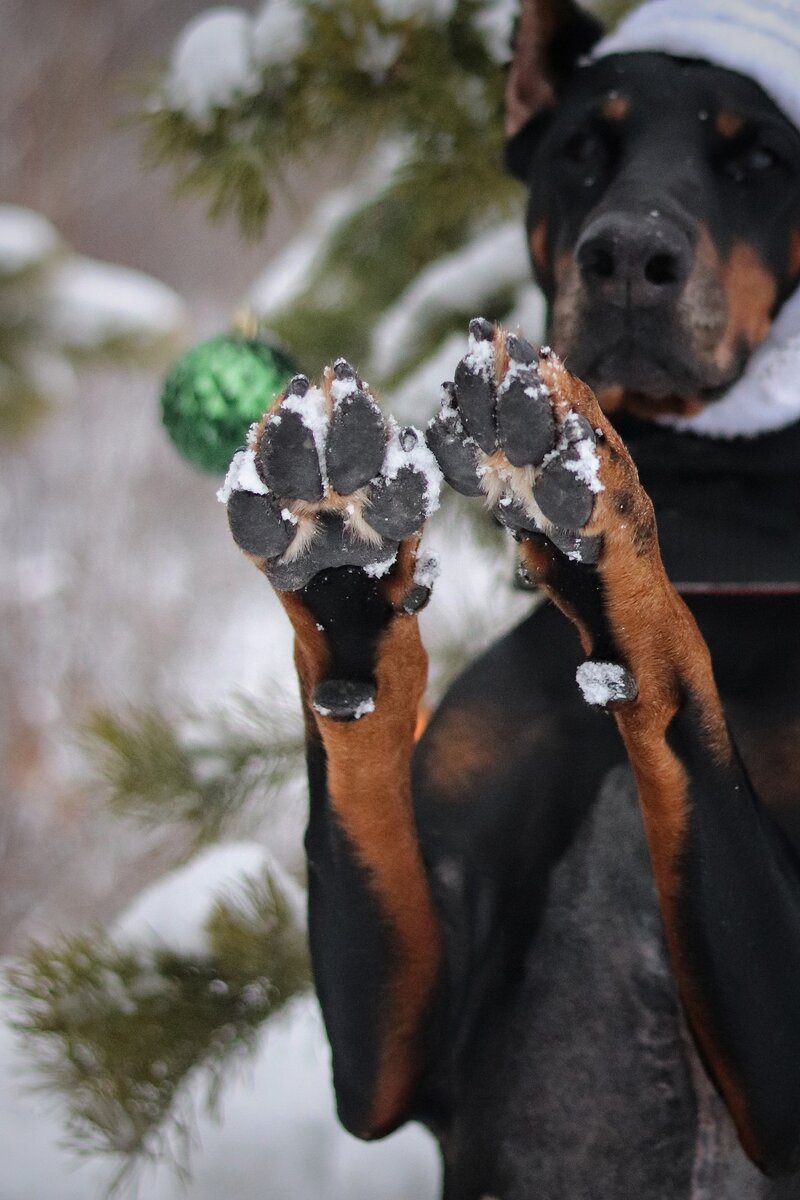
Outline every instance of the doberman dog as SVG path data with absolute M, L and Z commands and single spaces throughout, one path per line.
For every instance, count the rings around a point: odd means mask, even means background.
M 441 1143 L 447 1200 L 741 1199 L 800 1195 L 800 588 L 748 587 L 748 555 L 766 542 L 797 556 L 799 427 L 717 445 L 663 423 L 710 407 L 742 372 L 800 275 L 800 134 L 754 81 L 712 65 L 652 52 L 587 59 L 602 30 L 573 0 L 529 0 L 520 17 L 508 83 L 508 165 L 527 185 L 532 267 L 549 303 L 549 350 L 478 320 L 427 439 L 385 421 L 358 373 L 340 359 L 316 387 L 299 375 L 251 435 L 229 476 L 229 519 L 236 542 L 272 582 L 294 628 L 307 736 L 310 813 L 307 840 L 312 967 L 330 1041 L 339 1118 L 358 1137 L 379 1138 L 410 1118 L 425 1122 Z M 418 541 L 439 484 L 432 451 L 452 487 L 483 499 L 518 541 L 522 571 L 547 599 L 454 683 L 418 740 L 414 734 L 427 671 L 416 614 L 429 595 L 432 575 Z

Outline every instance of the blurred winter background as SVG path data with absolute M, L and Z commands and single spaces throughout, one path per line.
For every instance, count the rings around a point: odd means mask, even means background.
M 0 0 L 0 380 L 1 680 L 0 949 L 7 965 L 0 1034 L 0 1200 L 93 1200 L 113 1185 L 151 1197 L 387 1200 L 436 1196 L 437 1158 L 426 1133 L 408 1129 L 379 1146 L 362 1146 L 335 1126 L 324 1038 L 308 981 L 302 926 L 304 804 L 297 699 L 287 625 L 262 579 L 232 546 L 213 477 L 180 459 L 160 425 L 159 387 L 165 364 L 191 342 L 225 331 L 245 301 L 309 372 L 340 352 L 357 363 L 401 417 L 424 424 L 463 349 L 465 320 L 479 311 L 540 336 L 543 303 L 528 279 L 520 190 L 501 173 L 499 108 L 514 5 L 505 0 L 285 0 L 210 11 L 198 0 Z M 427 535 L 443 559 L 443 573 L 424 619 L 432 660 L 431 701 L 466 657 L 526 611 L 531 599 L 513 588 L 510 551 L 485 522 L 445 508 Z

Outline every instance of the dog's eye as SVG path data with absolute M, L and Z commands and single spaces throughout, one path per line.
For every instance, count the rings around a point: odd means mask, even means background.
M 744 159 L 744 164 L 747 170 L 752 171 L 761 171 L 770 169 L 777 164 L 777 157 L 770 149 L 765 146 L 756 146 L 749 151 Z
M 739 152 L 727 159 L 725 163 L 725 170 L 736 182 L 743 182 L 749 177 L 770 171 L 780 164 L 780 160 L 777 154 L 767 146 L 762 144 L 755 144 Z
M 603 148 L 600 139 L 595 135 L 585 130 L 581 130 L 573 134 L 564 144 L 563 151 L 565 157 L 576 164 L 586 164 L 593 160 Z

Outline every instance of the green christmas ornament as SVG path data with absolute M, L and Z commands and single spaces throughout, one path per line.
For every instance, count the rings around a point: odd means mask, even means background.
M 169 437 L 182 456 L 201 469 L 217 474 L 225 471 L 235 450 L 244 443 L 250 424 L 259 419 L 278 392 L 282 391 L 298 369 L 286 353 L 258 337 L 232 333 L 218 336 L 197 344 L 176 361 L 165 378 L 161 395 L 162 420 Z

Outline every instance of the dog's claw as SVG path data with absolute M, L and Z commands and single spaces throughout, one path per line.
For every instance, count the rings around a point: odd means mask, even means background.
M 366 682 L 330 679 L 319 683 L 313 691 L 312 706 L 319 715 L 341 722 L 358 720 L 375 710 L 376 689 L 374 685 Z
M 530 342 L 526 339 L 520 336 L 509 334 L 506 339 L 506 350 L 511 361 L 525 365 L 533 365 L 537 360 L 538 356 L 536 351 Z

